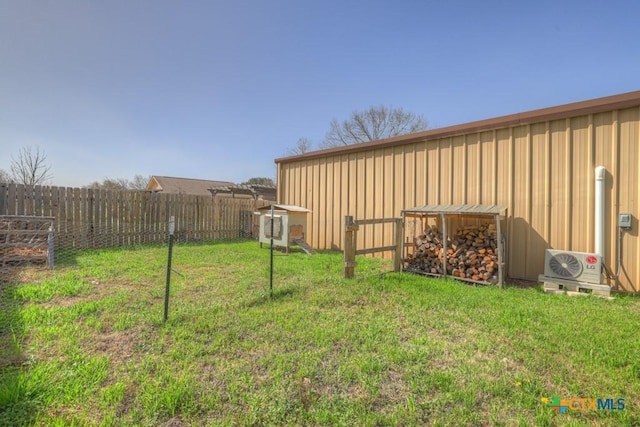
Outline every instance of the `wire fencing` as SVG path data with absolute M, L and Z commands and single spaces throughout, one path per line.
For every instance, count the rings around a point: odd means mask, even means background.
M 259 223 L 255 210 L 270 203 L 262 200 L 152 193 L 133 191 L 113 191 L 48 187 L 28 187 L 0 183 L 0 368 L 22 364 L 21 356 L 16 346 L 22 333 L 19 313 L 24 302 L 24 285 L 35 283 L 68 267 L 75 267 L 80 257 L 93 251 L 163 245 L 168 243 L 170 218 L 175 217 L 175 242 L 188 244 L 216 240 L 250 238 L 256 237 Z M 125 268 L 115 262 L 110 268 L 116 276 L 123 272 L 118 269 Z M 46 297 L 41 295 L 35 299 Z

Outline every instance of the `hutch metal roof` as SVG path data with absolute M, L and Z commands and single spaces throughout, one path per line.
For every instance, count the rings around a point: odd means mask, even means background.
M 290 212 L 294 212 L 311 213 L 312 211 L 308 209 L 298 206 L 292 205 L 276 204 L 272 204 L 274 205 L 269 205 L 259 208 L 258 207 L 258 211 L 266 211 L 271 209 L 271 206 L 273 206 L 275 210 L 282 210 Z

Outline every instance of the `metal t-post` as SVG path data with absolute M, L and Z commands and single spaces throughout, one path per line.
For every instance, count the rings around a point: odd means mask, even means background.
M 163 322 L 166 323 L 168 316 L 169 299 L 170 283 L 171 274 L 172 252 L 174 238 L 175 222 L 174 216 L 171 216 L 169 223 L 169 238 L 168 257 L 166 279 L 165 297 L 164 306 L 164 313 Z
M 272 203 L 271 208 L 271 213 L 270 236 L 270 297 L 273 297 L 273 255 L 274 257 L 273 251 L 274 241 L 273 237 L 274 231 L 274 221 L 275 223 L 274 214 L 274 207 Z
M 53 226 L 50 226 L 48 232 L 48 255 L 49 269 L 53 271 L 54 265 L 54 235 Z

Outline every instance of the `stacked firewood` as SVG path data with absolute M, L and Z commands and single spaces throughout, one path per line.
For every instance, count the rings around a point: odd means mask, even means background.
M 447 275 L 483 282 L 497 283 L 498 265 L 496 227 L 494 223 L 477 226 L 469 226 L 458 228 L 453 235 L 447 237 L 446 265 Z M 444 242 L 441 232 L 434 226 L 428 226 L 423 233 L 414 238 L 415 249 L 413 254 L 407 258 L 407 270 L 443 275 L 442 260 L 444 248 Z
M 414 252 L 407 261 L 407 269 L 415 271 L 436 274 L 443 274 L 442 265 L 443 238 L 441 233 L 436 226 L 428 226 L 421 235 L 416 236 L 414 240 L 415 248 Z

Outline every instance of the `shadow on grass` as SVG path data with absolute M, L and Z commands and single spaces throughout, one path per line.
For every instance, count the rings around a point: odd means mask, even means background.
M 32 389 L 28 379 L 29 371 L 27 364 L 27 359 L 22 350 L 22 345 L 26 331 L 21 316 L 24 303 L 17 294 L 19 271 L 16 269 L 10 273 L 5 269 L 0 280 L 0 425 L 9 425 L 13 426 L 30 425 L 35 421 L 38 411 L 38 401 L 37 390 Z
M 274 302 L 288 298 L 300 292 L 298 288 L 288 287 L 289 288 L 274 289 L 273 294 L 271 296 L 268 291 L 265 295 L 262 295 L 254 299 L 243 304 L 244 307 L 247 308 L 255 307 L 267 304 L 271 302 Z

